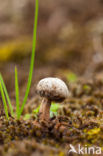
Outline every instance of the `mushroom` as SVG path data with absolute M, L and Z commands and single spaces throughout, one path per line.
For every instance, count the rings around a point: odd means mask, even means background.
M 48 77 L 50 78 L 45 78 L 39 81 L 39 83 L 38 83 L 36 91 L 38 95 L 41 95 L 39 96 L 43 97 L 42 103 L 41 104 L 39 113 L 40 115 L 40 119 L 48 121 L 50 118 L 50 111 L 51 103 L 52 101 L 57 102 L 62 102 L 68 97 L 69 93 L 68 89 L 66 85 L 61 79 L 57 78 Z

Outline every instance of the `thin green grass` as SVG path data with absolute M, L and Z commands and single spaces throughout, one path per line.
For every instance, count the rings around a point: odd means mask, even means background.
M 9 117 L 7 105 L 4 93 L 1 83 L 0 81 L 0 88 L 2 99 L 3 101 L 5 114 L 7 119 L 9 120 Z
M 11 102 L 9 95 L 4 82 L 2 75 L 0 73 L 0 81 L 2 85 L 3 90 L 4 90 L 5 95 L 9 106 L 11 115 L 14 116 L 13 108 Z M 2 99 L 3 99 L 3 98 L 2 97 Z
M 24 108 L 27 101 L 30 90 L 32 79 L 34 67 L 35 56 L 36 44 L 37 29 L 38 17 L 38 12 L 39 4 L 38 0 L 35 0 L 35 18 L 34 22 L 33 37 L 33 44 L 32 51 L 31 60 L 29 74 L 28 79 L 27 86 L 23 102 L 20 108 L 19 93 L 18 77 L 17 67 L 16 69 L 15 67 L 15 86 L 16 102 L 16 115 L 17 119 L 20 119 L 20 117 L 22 113 Z M 14 116 L 13 108 L 11 104 L 11 99 L 10 101 L 9 95 L 4 82 L 1 73 L 0 76 L 0 89 L 3 102 L 4 106 L 5 113 L 7 118 L 9 119 L 8 112 L 7 104 L 6 103 L 6 99 L 7 99 L 8 104 L 10 109 L 11 115 Z M 6 98 L 5 100 L 5 95 L 6 97 Z
M 24 98 L 20 111 L 19 116 L 19 119 L 22 113 L 27 100 L 29 93 L 31 85 L 32 78 L 34 66 L 35 57 L 36 43 L 37 29 L 38 15 L 38 9 L 39 5 L 38 0 L 36 0 L 35 7 L 35 15 L 34 26 L 33 39 L 33 43 L 32 52 L 31 59 L 30 70 L 28 80 L 27 87 Z
M 15 88 L 16 102 L 16 110 L 17 120 L 19 117 L 19 89 L 18 78 L 18 74 L 16 66 L 15 68 Z

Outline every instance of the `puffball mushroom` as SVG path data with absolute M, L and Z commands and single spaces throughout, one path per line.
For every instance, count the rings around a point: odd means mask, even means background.
M 42 103 L 41 104 L 39 114 L 40 112 L 40 119 L 48 121 L 50 118 L 50 111 L 51 103 L 52 101 L 57 102 L 62 102 L 68 97 L 69 93 L 68 89 L 66 85 L 61 79 L 57 78 L 48 77 L 50 78 L 45 78 L 39 81 L 39 83 L 38 83 L 36 91 L 38 95 L 41 95 L 39 96 L 43 97 Z

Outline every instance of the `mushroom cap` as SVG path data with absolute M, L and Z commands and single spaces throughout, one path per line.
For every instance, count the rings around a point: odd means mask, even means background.
M 39 83 L 38 83 L 36 91 L 38 95 L 39 94 L 41 97 L 45 97 L 52 101 L 58 102 L 62 102 L 64 99 L 68 97 L 69 93 L 69 91 L 66 85 L 61 79 L 57 78 L 48 77 L 50 78 L 45 78 L 39 81 Z

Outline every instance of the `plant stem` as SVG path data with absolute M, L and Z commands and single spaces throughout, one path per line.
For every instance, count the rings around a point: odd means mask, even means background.
M 31 85 L 33 72 L 34 66 L 35 56 L 36 42 L 37 27 L 38 17 L 38 9 L 39 5 L 38 0 L 35 0 L 35 16 L 34 25 L 33 40 L 33 45 L 32 50 L 31 61 L 29 75 L 28 79 L 27 86 L 24 98 L 21 108 L 19 114 L 18 118 L 20 118 L 20 117 L 22 113 L 27 100 L 29 93 Z
M 16 112 L 17 120 L 19 117 L 19 91 L 18 78 L 18 74 L 16 66 L 15 68 L 15 86 L 16 100 Z
M 8 104 L 10 109 L 11 115 L 14 116 L 13 108 L 11 104 L 10 98 L 9 97 L 8 92 L 5 85 L 4 81 L 1 74 L 0 75 L 0 81 L 4 91 L 5 95 L 7 99 Z
M 7 119 L 9 120 L 8 110 L 6 101 L 3 89 L 0 81 L 0 89 L 3 102 L 4 106 L 5 114 Z

